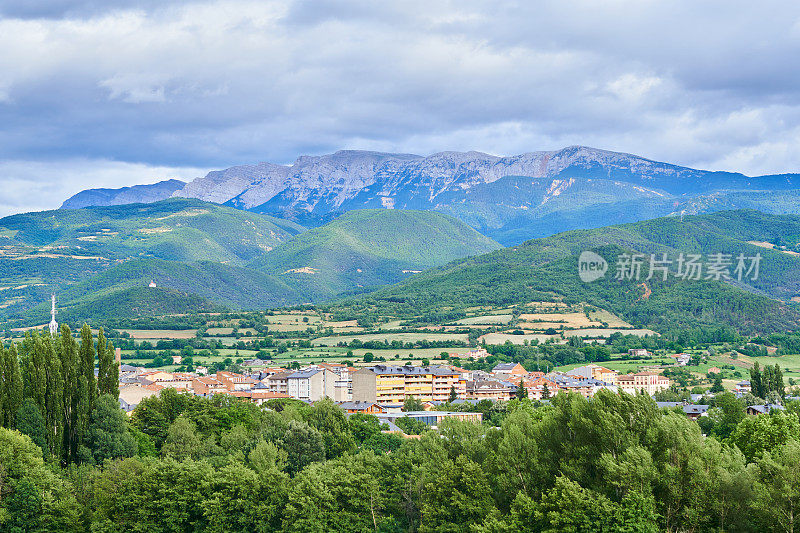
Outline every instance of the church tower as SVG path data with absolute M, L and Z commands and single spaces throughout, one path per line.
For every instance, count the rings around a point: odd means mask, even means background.
M 51 320 L 49 323 L 49 330 L 52 336 L 56 336 L 58 329 L 58 324 L 55 317 L 56 315 L 56 299 L 54 294 L 52 294 L 51 299 Z

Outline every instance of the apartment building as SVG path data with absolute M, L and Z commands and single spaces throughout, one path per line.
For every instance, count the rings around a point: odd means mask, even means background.
M 463 398 L 466 394 L 466 384 L 459 372 L 448 368 L 434 366 L 422 367 L 381 365 L 377 365 L 372 367 L 360 369 L 352 374 L 352 389 L 353 400 L 375 402 L 382 405 L 387 404 L 402 404 L 410 395 L 422 401 L 444 401 L 449 398 L 451 389 L 455 389 L 457 397 Z
M 294 372 L 286 377 L 287 387 L 287 392 L 290 397 L 307 401 L 317 401 L 326 397 L 334 399 L 335 384 L 339 376 L 331 370 L 320 368 L 312 368 L 305 370 Z
M 316 364 L 317 367 L 329 370 L 335 373 L 337 377 L 334 387 L 334 394 L 333 399 L 338 402 L 344 402 L 352 400 L 352 389 L 351 368 L 343 364 L 333 363 L 323 363 L 325 362 Z
M 601 381 L 610 384 L 616 384 L 618 372 L 592 363 L 587 365 L 575 368 L 565 373 L 569 376 L 589 379 L 589 378 Z
M 640 391 L 642 391 L 652 396 L 657 392 L 669 388 L 670 384 L 669 379 L 655 372 L 650 372 L 645 371 L 632 374 L 621 375 L 617 377 L 617 386 L 624 392 L 631 394 L 635 394 Z

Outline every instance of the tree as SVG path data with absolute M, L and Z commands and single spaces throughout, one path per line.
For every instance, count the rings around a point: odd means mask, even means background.
M 543 385 L 541 397 L 543 399 L 549 399 L 550 397 L 550 392 L 546 382 Z
M 762 459 L 757 462 L 757 479 L 753 486 L 753 498 L 751 504 L 759 527 L 752 530 L 794 532 L 797 527 L 797 513 L 800 508 L 800 471 L 797 467 L 800 462 L 800 444 L 793 439 L 783 447 L 776 449 L 774 453 L 767 453 Z
M 731 436 L 731 440 L 744 454 L 748 461 L 752 461 L 761 456 L 766 452 L 774 450 L 793 439 L 800 439 L 800 422 L 795 414 L 791 413 L 773 412 L 773 414 L 748 417 L 740 422 Z
M 47 431 L 45 419 L 34 400 L 30 398 L 26 398 L 17 413 L 16 422 L 17 429 L 23 434 L 28 436 L 42 450 L 44 454 L 49 454 L 49 449 L 47 439 Z
M 47 467 L 42 458 L 41 449 L 34 444 L 30 438 L 16 431 L 0 428 L 0 484 L 3 496 L 0 500 L 0 530 L 14 532 L 83 531 L 87 529 L 82 523 L 81 514 L 71 486 Z
M 412 395 L 408 395 L 404 401 L 403 406 L 403 411 L 408 412 L 423 411 L 424 407 L 423 403 Z
M 454 386 L 451 386 L 448 399 L 448 402 L 451 403 L 458 399 L 458 397 L 455 389 Z
M 722 382 L 722 377 L 718 374 L 714 374 L 714 382 L 712 386 L 709 390 L 713 393 L 725 391 Z
M 118 401 L 109 394 L 104 394 L 98 398 L 91 416 L 90 424 L 87 429 L 86 448 L 83 454 L 85 459 L 91 459 L 96 463 L 101 463 L 106 459 L 111 459 L 125 457 L 130 457 L 136 454 L 138 450 L 138 442 L 128 430 L 128 419 L 126 414 L 120 409 Z
M 119 398 L 119 365 L 116 360 L 113 345 L 107 343 L 104 333 L 101 327 L 98 333 L 97 347 L 98 359 L 98 390 L 99 394 L 108 394 L 115 398 Z
M 764 398 L 765 392 L 762 380 L 762 375 L 759 363 L 755 361 L 754 367 L 750 371 L 750 375 L 751 391 L 754 396 Z
M 15 421 L 17 413 L 22 404 L 23 398 L 23 390 L 24 386 L 16 346 L 12 345 L 10 349 L 5 349 L 0 346 L 0 356 L 2 359 L 2 385 L 0 388 L 0 425 L 10 428 L 15 427 Z
M 319 431 L 305 423 L 290 419 L 287 429 L 277 443 L 287 454 L 286 469 L 290 475 L 295 475 L 308 465 L 314 462 L 322 461 L 325 457 L 325 450 L 323 438 Z
M 166 440 L 161 451 L 163 456 L 168 456 L 180 461 L 192 458 L 198 458 L 201 454 L 201 449 L 202 443 L 200 438 L 197 434 L 194 424 L 187 417 L 179 416 L 169 428 Z
M 518 387 L 515 394 L 516 394 L 516 398 L 520 400 L 527 398 L 527 393 L 526 389 L 524 385 L 524 381 L 521 379 Z

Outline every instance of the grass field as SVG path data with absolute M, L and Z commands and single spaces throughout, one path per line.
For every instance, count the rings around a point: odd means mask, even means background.
M 146 330 L 124 329 L 120 331 L 128 333 L 132 339 L 138 339 L 156 340 L 160 339 L 189 339 L 194 338 L 197 332 L 197 329 L 181 330 Z
M 335 345 L 341 342 L 349 343 L 353 340 L 357 339 L 363 341 L 401 341 L 405 343 L 423 340 L 434 341 L 458 341 L 467 342 L 468 338 L 467 334 L 429 333 L 375 333 L 377 334 L 355 335 L 348 335 L 316 338 L 312 342 L 315 346 L 320 345 Z

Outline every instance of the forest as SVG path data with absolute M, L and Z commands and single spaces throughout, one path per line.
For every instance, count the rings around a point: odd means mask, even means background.
M 198 397 L 169 390 L 141 402 L 130 418 L 117 406 L 113 352 L 100 332 L 95 340 L 86 326 L 77 341 L 65 326 L 57 337 L 30 333 L 22 343 L 3 349 L 0 444 L 0 531 L 319 531 L 465 531 L 475 532 L 548 531 L 793 531 L 800 498 L 800 433 L 799 404 L 787 402 L 787 410 L 763 416 L 746 416 L 743 402 L 729 393 L 718 395 L 700 425 L 676 410 L 660 410 L 650 397 L 600 392 L 592 399 L 562 394 L 545 403 L 518 400 L 485 406 L 484 424 L 449 421 L 414 438 L 387 432 L 374 415 L 347 414 L 328 399 L 309 405 L 293 400 L 273 400 L 261 407 L 228 396 Z M 101 369 L 96 379 L 87 370 L 96 357 Z

